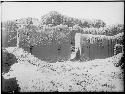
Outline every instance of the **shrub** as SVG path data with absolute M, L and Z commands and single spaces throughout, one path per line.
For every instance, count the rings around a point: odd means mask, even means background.
M 14 78 L 8 79 L 4 79 L 2 76 L 2 92 L 19 92 L 20 88 L 18 84 L 17 83 L 16 79 Z
M 17 63 L 17 60 L 15 56 L 15 55 L 12 54 L 7 52 L 4 48 L 2 51 L 2 72 L 3 72 L 7 73 L 9 70 L 12 64 L 13 65 L 16 61 Z

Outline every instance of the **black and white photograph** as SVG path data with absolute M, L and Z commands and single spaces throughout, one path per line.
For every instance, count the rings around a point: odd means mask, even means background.
M 18 2 L 1 2 L 1 92 L 7 92 L 11 93 L 20 92 L 124 92 L 124 61 L 123 63 L 124 55 L 124 2 L 57 2 Z

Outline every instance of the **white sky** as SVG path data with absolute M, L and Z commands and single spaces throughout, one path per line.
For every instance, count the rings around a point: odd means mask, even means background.
M 41 16 L 49 12 L 50 11 L 56 11 L 64 15 L 71 16 L 69 17 L 74 17 L 86 19 L 86 18 L 90 19 L 94 18 L 97 19 L 101 19 L 108 24 L 118 24 L 116 23 L 124 24 L 124 2 L 6 2 L 2 3 L 2 20 L 4 21 L 9 20 L 22 18 L 29 17 L 34 17 L 40 19 Z

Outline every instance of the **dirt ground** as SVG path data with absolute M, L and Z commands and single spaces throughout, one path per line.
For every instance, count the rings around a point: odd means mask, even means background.
M 42 61 L 21 49 L 14 47 L 10 47 L 5 49 L 10 53 L 14 54 L 18 60 L 18 63 L 13 64 L 11 67 L 9 72 L 3 75 L 4 79 L 8 79 L 16 77 L 17 82 L 19 85 L 21 89 L 20 92 L 52 92 L 56 91 L 61 92 L 77 92 L 75 91 L 84 92 L 110 92 L 123 92 L 124 90 L 124 75 L 123 71 L 120 67 L 116 67 L 115 68 L 114 63 L 120 62 L 119 61 L 123 54 L 121 53 L 120 53 L 117 55 L 109 58 L 103 59 L 96 59 L 91 61 L 85 62 L 78 62 L 80 61 L 74 62 L 69 61 L 63 62 L 49 63 Z

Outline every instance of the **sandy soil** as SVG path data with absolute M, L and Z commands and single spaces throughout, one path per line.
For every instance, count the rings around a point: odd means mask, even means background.
M 63 62 L 49 63 L 42 61 L 30 54 L 24 51 L 23 49 L 14 47 L 10 47 L 5 49 L 10 53 L 13 53 L 17 58 L 18 59 L 18 63 L 12 65 L 10 71 L 2 76 L 6 79 L 16 77 L 18 83 L 21 89 L 20 93 L 21 92 L 47 92 L 47 91 L 51 92 L 55 91 L 62 92 L 62 91 L 67 92 L 73 92 L 77 91 L 84 92 L 94 91 L 98 92 L 102 91 L 113 92 L 120 92 L 124 91 L 124 84 L 123 71 L 120 67 L 116 67 L 115 68 L 114 63 L 119 62 L 119 60 L 123 54 L 121 53 L 115 56 L 109 58 L 103 59 L 97 59 L 92 61 L 84 62 L 73 62 L 69 61 Z

